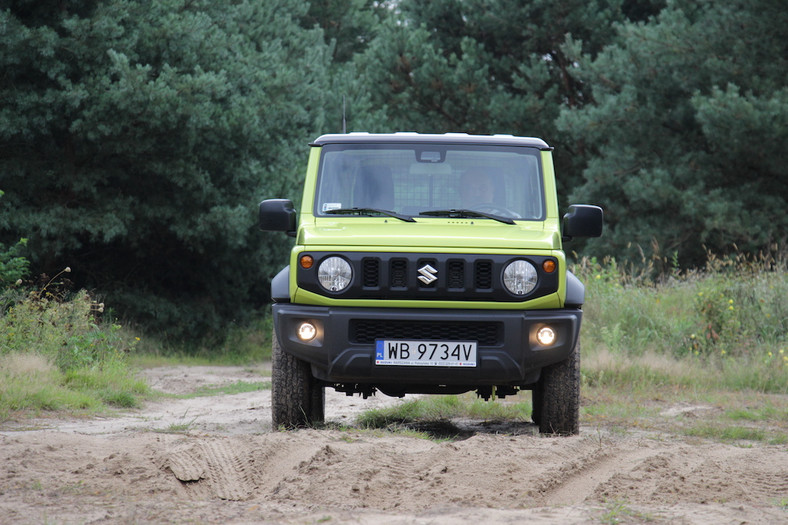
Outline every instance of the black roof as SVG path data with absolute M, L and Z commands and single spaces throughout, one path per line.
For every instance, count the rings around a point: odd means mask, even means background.
M 330 134 L 322 135 L 314 141 L 312 145 L 338 144 L 403 143 L 433 143 L 456 144 L 495 145 L 536 147 L 541 150 L 552 150 L 543 139 L 531 137 L 518 137 L 510 135 L 472 135 L 461 133 L 433 134 L 422 134 L 410 132 L 403 132 L 384 134 L 360 133 L 355 132 L 344 134 Z

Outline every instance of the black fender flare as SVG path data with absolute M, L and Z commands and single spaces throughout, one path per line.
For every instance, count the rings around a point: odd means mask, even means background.
M 271 281 L 271 297 L 274 302 L 290 302 L 289 289 L 290 266 L 287 266 L 275 275 Z
M 585 287 L 583 284 L 571 271 L 567 270 L 566 275 L 566 294 L 565 307 L 575 306 L 579 307 L 584 304 L 585 294 Z

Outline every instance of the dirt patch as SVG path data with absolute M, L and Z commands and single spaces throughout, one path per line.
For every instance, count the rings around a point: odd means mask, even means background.
M 19 523 L 181 522 L 214 523 L 503 523 L 528 521 L 538 523 L 636 522 L 693 523 L 775 523 L 788 521 L 788 447 L 757 444 L 747 447 L 662 435 L 616 435 L 585 427 L 580 436 L 568 438 L 539 437 L 533 425 L 521 423 L 504 428 L 477 421 L 452 421 L 466 439 L 440 442 L 395 435 L 351 430 L 309 430 L 293 432 L 272 432 L 269 390 L 249 393 L 182 399 L 160 399 L 137 411 L 88 420 L 32 420 L 7 422 L 0 426 L 0 522 Z M 195 388 L 261 380 L 261 371 L 239 368 L 181 367 L 146 371 L 152 385 L 159 390 L 183 394 Z M 400 401 L 380 396 L 364 401 L 327 391 L 327 421 L 349 424 L 361 410 Z M 679 415 L 704 407 L 675 407 Z

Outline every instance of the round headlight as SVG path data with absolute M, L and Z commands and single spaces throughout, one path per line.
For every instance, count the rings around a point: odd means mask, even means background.
M 340 257 L 333 256 L 328 258 L 321 262 L 318 268 L 318 278 L 320 283 L 326 290 L 334 292 L 342 291 L 349 285 L 352 275 L 352 270 L 350 265 L 347 261 Z
M 504 284 L 509 291 L 516 295 L 526 295 L 532 291 L 536 286 L 537 282 L 537 273 L 535 267 L 529 262 L 522 260 L 516 260 L 507 265 L 503 273 L 503 280 Z

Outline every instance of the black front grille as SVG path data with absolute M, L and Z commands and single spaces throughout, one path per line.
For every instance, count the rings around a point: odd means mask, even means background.
M 402 288 L 407 287 L 407 259 L 396 258 L 391 260 L 391 268 L 390 272 L 391 278 L 391 288 Z
M 450 260 L 447 265 L 448 275 L 447 280 L 448 288 L 465 288 L 465 262 L 461 260 Z
M 370 320 L 352 320 L 350 324 L 350 331 L 349 338 L 352 342 L 362 344 L 372 344 L 377 339 L 434 340 L 457 341 L 477 341 L 480 345 L 491 346 L 499 345 L 503 338 L 503 324 L 496 322 L 442 322 L 420 321 Z
M 475 270 L 474 274 L 475 278 L 475 286 L 479 289 L 491 289 L 492 287 L 493 274 L 492 269 L 492 261 L 477 261 L 475 265 Z
M 331 252 L 304 252 L 314 256 L 315 262 L 312 268 L 298 267 L 297 281 L 299 287 L 314 293 L 339 299 L 460 301 L 521 302 L 557 292 L 559 282 L 559 271 L 547 273 L 542 270 L 542 263 L 549 258 L 558 263 L 555 257 L 530 255 L 524 256 L 473 254 L 354 252 L 337 253 Z M 525 259 L 532 263 L 539 273 L 537 287 L 526 297 L 514 295 L 505 289 L 501 276 L 507 264 L 516 259 Z M 323 259 L 339 255 L 351 265 L 353 276 L 349 287 L 341 291 L 326 290 L 319 282 L 317 270 Z
M 365 287 L 375 287 L 379 286 L 379 282 L 380 266 L 378 258 L 372 258 L 368 257 L 363 259 L 363 282 Z

